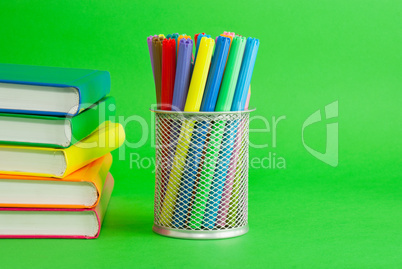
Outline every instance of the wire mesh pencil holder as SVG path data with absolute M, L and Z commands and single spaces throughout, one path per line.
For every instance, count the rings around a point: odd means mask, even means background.
M 153 230 L 159 234 L 172 237 L 192 239 L 214 239 L 234 237 L 247 233 L 248 229 L 248 180 L 249 146 L 249 115 L 251 111 L 231 112 L 181 112 L 154 110 L 155 116 L 156 166 L 155 178 L 154 223 Z

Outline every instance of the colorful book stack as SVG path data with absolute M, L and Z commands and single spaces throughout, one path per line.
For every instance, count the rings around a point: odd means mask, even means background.
M 259 40 L 255 38 L 246 38 L 230 32 L 225 32 L 215 39 L 204 33 L 196 34 L 193 41 L 190 36 L 174 34 L 149 36 L 147 40 L 156 90 L 156 98 L 159 110 L 169 110 L 191 112 L 218 112 L 241 111 L 247 109 L 250 98 L 250 85 L 259 45 Z M 180 134 L 177 139 L 175 152 L 174 159 L 170 161 L 169 156 L 163 156 L 161 167 L 167 167 L 170 171 L 162 176 L 166 186 L 162 199 L 160 217 L 170 227 L 182 229 L 213 229 L 219 227 L 234 227 L 236 211 L 232 214 L 229 209 L 230 199 L 237 191 L 234 182 L 235 175 L 234 171 L 237 161 L 238 154 L 236 145 L 241 140 L 238 134 L 227 137 L 225 130 L 239 130 L 238 133 L 243 133 L 244 126 L 237 121 L 229 122 L 217 122 L 212 129 L 209 137 L 216 137 L 219 142 L 207 145 L 207 126 L 202 122 L 186 122 L 181 126 L 162 126 L 162 129 L 177 128 Z M 219 147 L 224 143 L 232 148 L 230 158 L 223 154 L 219 153 Z M 187 176 L 196 174 L 190 171 L 201 171 L 199 178 Z M 201 157 L 203 148 L 206 148 L 205 159 Z M 193 160 L 189 162 L 182 162 L 186 159 Z M 163 141 L 162 145 L 170 142 Z M 193 57 L 193 47 L 195 51 Z M 217 204 L 221 207 L 213 206 Z
M 110 74 L 105 71 L 0 64 L 0 238 L 96 238 L 99 234 L 103 218 L 105 214 L 115 181 L 109 171 L 112 164 L 111 152 L 123 144 L 125 136 L 122 126 L 113 122 L 115 109 L 114 98 L 105 96 L 110 92 Z

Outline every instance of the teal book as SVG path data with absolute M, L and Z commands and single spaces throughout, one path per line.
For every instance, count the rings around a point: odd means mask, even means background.
M 0 144 L 57 148 L 67 148 L 89 136 L 100 128 L 107 122 L 113 122 L 115 118 L 115 100 L 111 97 L 107 97 L 97 103 L 76 116 L 63 118 L 59 117 L 31 115 L 0 113 Z
M 110 91 L 110 74 L 106 71 L 66 68 L 4 64 L 0 64 L 0 113 L 14 113 L 53 116 L 74 116 L 91 106 L 107 95 Z

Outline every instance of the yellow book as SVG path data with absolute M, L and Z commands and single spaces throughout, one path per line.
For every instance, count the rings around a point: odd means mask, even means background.
M 119 124 L 108 122 L 91 135 L 79 142 L 66 149 L 15 146 L 5 145 L 0 145 L 0 174 L 10 174 L 49 177 L 62 178 L 72 173 L 97 159 L 118 148 L 124 143 L 125 135 L 123 127 Z

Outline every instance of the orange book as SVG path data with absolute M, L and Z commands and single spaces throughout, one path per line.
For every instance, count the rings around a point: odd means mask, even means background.
M 112 157 L 110 153 L 96 160 L 64 178 L 60 179 L 45 177 L 40 177 L 0 174 L 0 207 L 5 208 L 13 207 L 19 208 L 93 208 L 97 206 L 109 171 L 112 164 Z
M 100 200 L 97 206 L 93 208 L 0 208 L 0 238 L 61 238 L 84 239 L 89 239 L 98 238 L 104 217 L 110 200 L 114 185 L 114 181 L 113 176 L 109 173 L 106 179 L 102 192 Z

